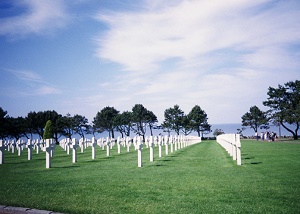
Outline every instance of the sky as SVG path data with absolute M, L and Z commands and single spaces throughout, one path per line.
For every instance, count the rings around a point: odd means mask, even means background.
M 12 117 L 25 116 L 32 111 L 56 110 L 59 114 L 84 115 L 91 122 L 98 112 L 106 106 L 113 107 L 119 111 L 131 111 L 134 104 L 141 104 L 156 115 L 160 123 L 164 121 L 164 111 L 177 104 L 187 115 L 195 105 L 199 105 L 207 114 L 209 124 L 241 123 L 241 116 L 249 111 L 250 107 L 256 105 L 262 110 L 266 110 L 262 103 L 267 99 L 268 87 L 277 87 L 289 81 L 300 80 L 300 0 L 228 0 L 224 1 L 180 0 L 167 1 L 162 0 L 0 0 L 0 106 Z

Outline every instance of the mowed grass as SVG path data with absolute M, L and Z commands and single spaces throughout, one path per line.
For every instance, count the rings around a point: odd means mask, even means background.
M 0 204 L 56 211 L 66 213 L 224 213 L 300 213 L 300 144 L 279 142 L 265 143 L 248 140 L 243 140 L 242 145 L 242 166 L 238 166 L 220 145 L 213 141 L 206 141 L 177 151 L 166 156 L 163 149 L 163 157 L 158 159 L 158 148 L 155 148 L 155 162 L 149 162 L 149 149 L 143 148 L 143 168 L 137 168 L 137 154 L 131 146 L 131 153 L 126 153 L 126 148 L 122 148 L 122 154 L 117 154 L 117 148 L 113 148 L 110 157 L 106 157 L 106 152 L 97 147 L 97 156 L 94 161 L 91 157 L 91 147 L 83 153 L 78 152 L 78 163 L 72 164 L 72 154 L 68 155 L 58 145 L 55 151 L 52 163 L 53 168 L 45 169 L 45 153 L 33 154 L 33 160 L 28 161 L 26 149 L 20 157 L 5 151 L 5 164 L 0 165 Z

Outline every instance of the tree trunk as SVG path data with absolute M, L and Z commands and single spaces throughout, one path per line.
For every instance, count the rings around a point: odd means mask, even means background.
M 112 138 L 114 138 L 114 130 L 113 129 L 111 130 L 112 134 Z
M 294 140 L 297 140 L 298 138 L 298 134 L 297 134 L 299 127 L 299 126 L 298 122 L 295 130 L 295 132 L 287 127 L 288 126 L 285 126 L 283 122 L 280 122 L 280 123 L 288 132 L 292 133 Z
M 150 130 L 151 137 L 152 135 L 153 137 L 152 127 L 153 126 L 149 126 Z

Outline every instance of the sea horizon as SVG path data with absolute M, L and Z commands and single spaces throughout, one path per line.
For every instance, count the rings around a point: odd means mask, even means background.
M 213 134 L 216 129 L 220 129 L 226 134 L 235 134 L 239 133 L 237 129 L 241 129 L 243 128 L 241 124 L 242 123 L 224 123 L 222 124 L 211 124 L 211 132 L 207 134 L 203 134 L 204 139 L 205 138 L 210 138 L 214 137 Z M 261 132 L 265 132 L 267 131 L 276 133 L 278 137 L 280 136 L 285 137 L 289 137 L 293 135 L 281 126 L 277 126 L 273 125 L 268 129 L 259 129 L 258 134 L 260 135 Z M 247 129 L 242 131 L 242 135 L 246 137 L 254 137 L 255 133 L 253 129 L 249 127 L 243 127 Z M 167 135 L 168 133 L 163 131 L 162 129 L 153 129 L 153 134 L 154 136 L 163 135 Z M 104 137 L 104 138 L 109 137 L 109 135 L 107 131 L 105 131 L 101 133 L 95 133 L 95 138 L 98 139 Z M 116 131 L 114 131 L 114 138 L 121 137 L 120 133 Z M 86 133 L 85 138 L 90 139 L 94 136 L 91 134 L 87 134 Z M 150 130 L 148 127 L 145 134 L 145 136 L 150 136 Z M 32 140 L 36 139 L 40 139 L 38 135 L 34 134 L 32 138 Z M 71 136 L 78 139 L 82 138 L 77 134 L 75 134 Z M 132 137 L 136 136 L 134 132 L 132 130 L 130 133 L 130 137 Z M 198 136 L 197 132 L 192 132 L 188 135 Z M 170 134 L 170 135 L 175 136 L 176 134 L 173 130 Z M 65 138 L 67 137 L 63 136 L 58 139 L 60 140 Z M 22 136 L 21 140 L 26 140 L 26 138 Z M 288 126 L 293 128 L 291 129 L 294 130 L 294 126 Z

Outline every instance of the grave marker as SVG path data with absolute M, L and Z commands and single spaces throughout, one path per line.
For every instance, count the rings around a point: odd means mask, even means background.
M 102 137 L 101 142 L 102 149 L 104 152 L 105 148 L 105 141 L 104 137 Z
M 171 147 L 171 153 L 175 152 L 174 151 L 174 146 L 172 134 L 169 138 L 169 143 Z
M 77 161 L 77 149 L 79 145 L 78 144 L 77 140 L 74 138 L 72 140 L 72 146 L 71 144 L 72 148 L 72 163 L 76 163 Z
M 160 135 L 158 138 L 159 154 L 159 157 L 162 157 L 162 138 Z
M 154 151 L 153 146 L 154 148 L 153 138 L 151 135 L 149 140 L 150 154 L 150 162 L 153 162 L 154 160 Z
M 241 150 L 240 135 L 238 134 L 223 134 L 217 136 L 217 141 L 229 154 L 229 155 L 233 157 L 234 158 L 232 159 L 237 161 L 237 165 L 241 165 Z
M 131 139 L 128 137 L 126 137 L 127 153 L 128 152 L 130 151 Z
M 52 148 L 51 145 L 51 141 L 50 139 L 46 139 L 46 168 L 51 168 L 51 152 Z
M 79 145 L 81 149 L 81 153 L 84 153 L 85 145 L 86 138 L 85 140 L 85 138 L 81 138 L 79 142 Z
M 241 147 L 240 138 L 240 134 L 236 134 L 236 140 L 237 154 L 237 165 L 242 165 L 241 160 Z
M 31 143 L 31 139 L 28 139 L 27 145 L 28 153 L 28 160 L 32 160 L 32 149 L 34 145 Z
M 107 155 L 109 158 L 110 154 L 110 140 L 108 136 L 106 142 Z
M 69 156 L 70 152 L 70 147 L 72 143 L 70 142 L 70 138 L 67 138 L 67 141 L 65 145 L 66 145 L 67 153 Z
M 118 150 L 118 154 L 122 153 L 121 152 L 121 145 L 120 138 L 118 135 L 117 142 Z
M 5 141 L 5 144 L 4 144 L 6 147 L 8 152 L 10 152 L 10 145 L 9 141 Z
M 4 164 L 4 154 L 5 148 L 4 141 L 2 140 L 0 140 L 0 164 Z
M 18 140 L 17 143 L 18 156 L 21 156 L 22 152 L 22 145 L 20 140 Z
M 92 143 L 91 141 L 92 151 L 92 159 L 95 159 L 96 157 L 96 146 L 95 137 L 92 137 Z
M 232 139 L 233 137 L 232 142 L 232 154 L 233 160 L 237 160 L 236 151 L 237 147 L 236 146 L 236 135 L 232 135 Z
M 168 136 L 166 136 L 164 137 L 165 151 L 166 155 L 168 155 L 169 151 L 168 146 L 169 142 L 168 144 Z
M 14 153 L 15 151 L 16 144 L 15 144 L 14 140 L 12 140 L 11 145 L 11 150 L 12 148 L 11 152 Z
M 42 140 L 36 139 L 35 146 L 36 150 L 36 154 L 39 154 L 41 144 L 43 144 L 40 142 L 44 140 Z
M 142 145 L 141 140 L 139 136 L 138 138 L 138 167 L 142 167 L 142 153 L 143 143 Z

